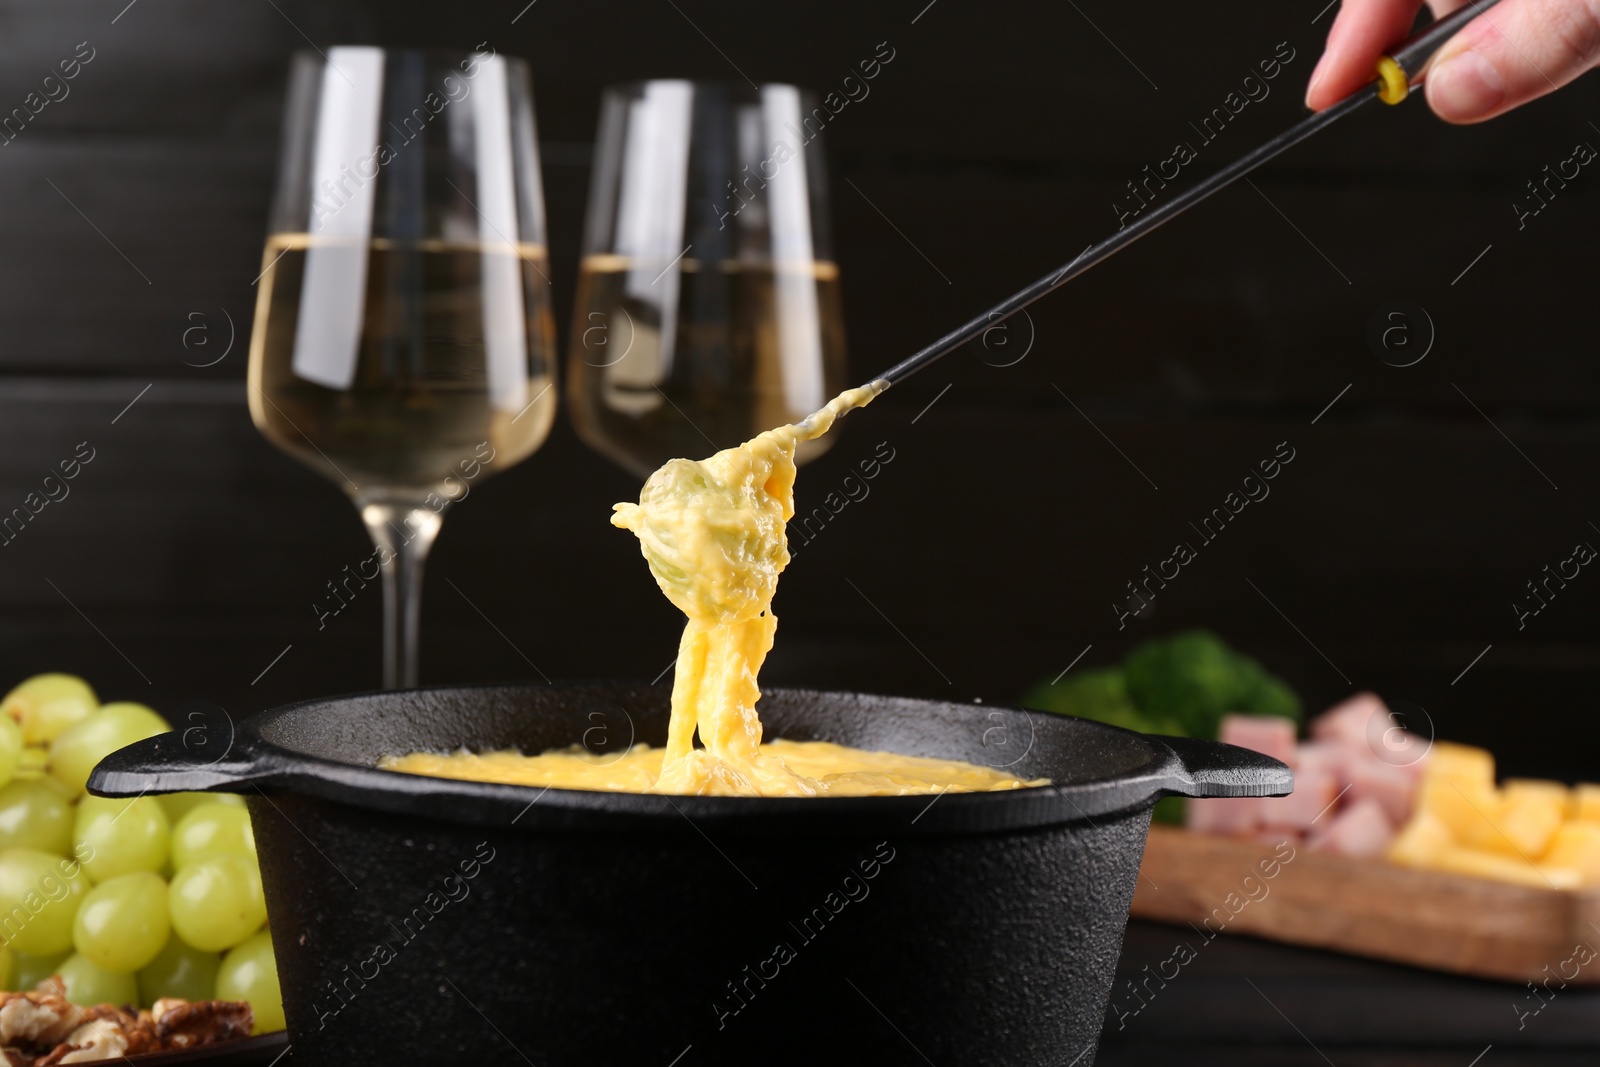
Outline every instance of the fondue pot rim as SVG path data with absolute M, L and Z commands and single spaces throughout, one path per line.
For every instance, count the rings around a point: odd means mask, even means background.
M 780 688 L 766 689 L 764 707 L 786 700 L 881 704 L 875 715 L 888 715 L 897 703 L 940 717 L 1005 715 L 1011 723 L 1026 721 L 1128 750 L 1143 746 L 1149 757 L 1140 765 L 1109 768 L 1104 776 L 1011 790 L 889 797 L 766 798 L 649 794 L 535 787 L 422 776 L 342 761 L 266 738 L 321 728 L 336 714 L 372 716 L 390 707 L 400 714 L 427 715 L 432 703 L 504 695 L 548 700 L 549 692 L 642 694 L 644 683 L 564 682 L 551 685 L 487 684 L 352 694 L 303 700 L 271 709 L 229 726 L 228 745 L 219 757 L 190 742 L 191 729 L 151 737 L 107 756 L 90 775 L 89 792 L 114 797 L 191 791 L 271 794 L 275 789 L 304 793 L 362 808 L 484 826 L 513 826 L 531 830 L 696 831 L 704 824 L 734 831 L 871 832 L 872 823 L 893 823 L 901 833 L 980 832 L 1028 829 L 1094 819 L 1154 804 L 1161 796 L 1222 797 L 1285 795 L 1293 785 L 1287 766 L 1264 755 L 1214 741 L 1146 735 L 1098 722 L 1000 704 L 974 704 L 841 692 Z

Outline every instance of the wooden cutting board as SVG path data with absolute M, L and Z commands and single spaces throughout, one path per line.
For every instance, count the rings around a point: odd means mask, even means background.
M 1307 851 L 1303 845 L 1278 845 L 1199 834 L 1157 824 L 1151 830 L 1131 911 L 1133 917 L 1193 925 L 1198 936 L 1238 933 L 1480 977 L 1541 984 L 1553 991 L 1567 985 L 1600 985 L 1600 888 L 1561 890 L 1530 887 Z

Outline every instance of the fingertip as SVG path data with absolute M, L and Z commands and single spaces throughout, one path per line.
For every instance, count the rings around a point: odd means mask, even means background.
M 1372 81 L 1375 75 L 1375 64 L 1384 51 L 1405 36 L 1422 4 L 1422 0 L 1340 0 L 1339 9 L 1329 30 L 1324 56 L 1313 71 L 1306 93 L 1306 105 L 1314 110 L 1321 110 L 1333 105 Z
M 1326 74 L 1329 64 L 1329 56 L 1326 52 L 1314 67 L 1307 86 L 1305 97 L 1305 105 L 1312 110 L 1319 111 L 1328 106 L 1331 101 L 1326 99 L 1327 94 L 1323 92 L 1321 84 Z
M 1352 42 L 1337 22 L 1330 34 L 1327 49 L 1314 68 L 1308 82 L 1305 101 L 1308 108 L 1319 111 L 1331 106 L 1373 79 L 1373 64 L 1366 57 L 1366 49 L 1357 46 L 1360 42 Z
M 1336 57 L 1330 52 L 1314 71 L 1306 93 L 1306 106 L 1315 111 L 1320 111 L 1340 101 L 1373 80 L 1373 73 L 1370 69 L 1354 67 L 1342 57 Z
M 1425 84 L 1425 95 L 1430 107 L 1440 119 L 1455 124 L 1473 123 L 1491 117 L 1507 99 L 1508 89 L 1505 79 L 1490 60 L 1477 50 L 1468 47 L 1459 49 L 1435 62 L 1429 69 Z

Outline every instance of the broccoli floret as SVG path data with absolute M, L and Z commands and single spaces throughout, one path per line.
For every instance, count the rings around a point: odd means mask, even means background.
M 1234 651 L 1210 631 L 1192 630 L 1139 646 L 1127 657 L 1121 668 L 1105 668 L 1079 673 L 1055 683 L 1041 682 L 1021 702 L 1027 707 L 1077 716 L 1142 732 L 1174 736 L 1216 738 L 1222 716 L 1232 712 L 1302 718 L 1299 698 L 1285 683 L 1267 672 L 1257 660 Z M 1168 796 L 1155 805 L 1153 821 L 1180 825 L 1184 822 L 1185 800 Z
M 1234 651 L 1216 635 L 1206 630 L 1192 630 L 1138 646 L 1120 667 L 1083 671 L 1055 683 L 1041 683 L 1022 701 L 1025 706 L 1082 717 L 1147 733 L 1210 738 L 1216 737 L 1221 718 L 1228 713 L 1276 715 L 1300 721 L 1301 709 L 1298 697 L 1286 684 L 1266 671 L 1257 660 Z
M 1257 687 L 1240 710 L 1253 714 L 1287 717 L 1298 722 L 1302 717 L 1302 706 L 1297 694 L 1278 678 L 1264 673 Z
M 1174 717 L 1190 737 L 1215 737 L 1222 716 L 1231 712 L 1284 715 L 1299 719 L 1299 702 L 1284 684 L 1266 673 L 1257 661 L 1235 652 L 1210 631 L 1194 630 L 1137 647 L 1124 663 L 1125 686 L 1130 700 L 1146 716 L 1158 715 Z
M 1056 683 L 1041 683 L 1022 702 L 1025 706 L 1085 718 L 1142 732 L 1183 735 L 1182 727 L 1169 716 L 1154 716 L 1143 713 L 1129 698 L 1122 669 L 1104 668 L 1073 675 Z
M 1055 683 L 1040 683 L 1023 701 L 1028 707 L 1097 719 L 1101 714 L 1115 713 L 1121 709 L 1134 710 L 1127 694 L 1122 671 L 1117 668 L 1106 668 L 1073 674 Z

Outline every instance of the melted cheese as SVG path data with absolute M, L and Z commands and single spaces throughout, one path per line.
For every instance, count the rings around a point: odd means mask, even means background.
M 811 785 L 813 795 L 790 790 L 776 795 L 885 796 L 1010 789 L 1043 782 L 1025 781 L 994 770 L 958 761 L 918 757 L 857 749 L 829 742 L 777 740 L 760 745 L 762 755 L 782 763 L 791 773 Z M 621 754 L 596 754 L 577 746 L 530 757 L 515 750 L 474 753 L 464 749 L 448 754 L 420 753 L 384 760 L 384 769 L 441 777 L 530 786 L 642 793 L 663 791 L 659 786 L 665 749 L 639 743 Z
M 867 404 L 889 384 L 881 381 L 843 393 L 800 423 L 775 429 L 700 461 L 672 459 L 646 481 L 638 504 L 616 504 L 612 523 L 635 533 L 650 569 L 662 591 L 687 617 L 677 657 L 666 748 L 637 745 L 623 755 L 596 755 L 578 747 L 528 757 L 516 752 L 417 754 L 385 759 L 379 766 L 410 773 L 548 787 L 684 794 L 761 796 L 894 795 L 1009 789 L 1041 783 L 967 763 L 860 750 L 825 742 L 762 741 L 757 674 L 774 641 L 777 620 L 770 610 L 779 575 L 789 562 L 784 527 L 793 514 L 794 456 L 799 443 L 822 436 L 842 413 Z

